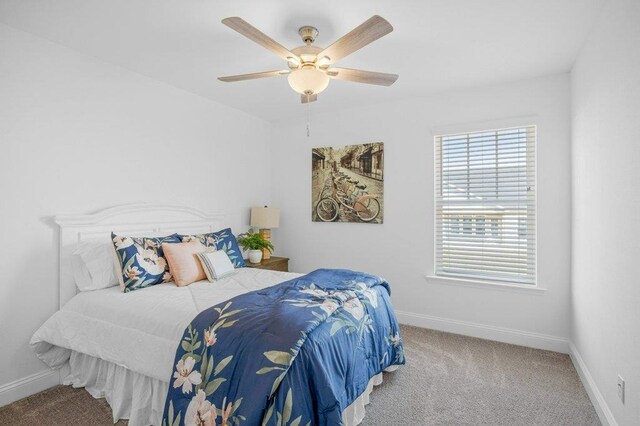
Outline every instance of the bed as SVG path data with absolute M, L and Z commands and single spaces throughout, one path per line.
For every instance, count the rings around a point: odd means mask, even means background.
M 60 369 L 61 383 L 84 388 L 96 398 L 104 397 L 112 407 L 114 421 L 128 418 L 131 425 L 189 424 L 185 417 L 175 418 L 173 404 L 178 403 L 176 387 L 171 375 L 176 367 L 176 361 L 184 358 L 180 344 L 191 324 L 215 306 L 226 306 L 230 300 L 237 304 L 247 299 L 287 285 L 295 290 L 303 289 L 309 297 L 316 297 L 310 290 L 302 274 L 247 268 L 238 269 L 235 274 L 213 284 L 206 281 L 197 282 L 186 287 L 177 287 L 170 283 L 161 284 L 124 294 L 117 286 L 96 291 L 77 292 L 71 265 L 71 253 L 80 241 L 105 238 L 113 231 L 130 235 L 161 235 L 175 232 L 190 233 L 210 232 L 221 228 L 224 214 L 207 214 L 191 208 L 145 204 L 112 208 L 92 215 L 58 216 L 56 221 L 60 227 L 60 309 L 33 336 L 31 344 L 38 357 L 51 367 Z M 404 362 L 404 358 L 386 361 L 357 391 L 358 396 L 345 407 L 340 407 L 341 422 L 346 425 L 356 425 L 362 421 L 372 388 L 382 382 L 382 370 L 391 371 Z M 294 362 L 285 381 L 295 381 L 303 366 L 296 372 Z M 247 383 L 249 379 L 236 377 L 236 387 Z M 245 423 L 243 417 L 235 417 L 236 424 Z M 244 400 L 245 406 L 258 403 Z M 286 423 L 280 416 L 278 423 Z M 318 344 L 316 340 L 306 346 Z M 287 400 L 290 405 L 290 391 Z M 301 302 L 308 304 L 310 299 Z

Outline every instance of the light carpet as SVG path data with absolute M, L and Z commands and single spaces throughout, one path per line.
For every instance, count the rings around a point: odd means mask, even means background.
M 402 325 L 401 330 L 408 364 L 392 373 L 384 373 L 384 383 L 374 389 L 362 426 L 395 425 L 600 425 L 598 417 L 574 368 L 568 355 Z M 95 399 L 82 389 L 58 386 L 9 405 L 0 409 L 0 425 L 112 425 L 110 408 L 104 399 Z

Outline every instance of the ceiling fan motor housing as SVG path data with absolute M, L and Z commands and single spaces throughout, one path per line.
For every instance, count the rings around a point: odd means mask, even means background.
M 310 44 L 314 42 L 319 32 L 318 31 L 315 27 L 309 26 L 304 26 L 300 28 L 299 28 L 298 32 L 302 39 L 305 44 Z
M 317 58 L 317 54 L 324 50 L 320 47 L 311 45 L 304 45 L 299 47 L 292 49 L 292 53 L 293 53 L 300 58 L 301 63 L 294 63 L 289 61 L 288 64 L 291 69 L 296 69 L 303 66 L 307 64 L 314 65 Z

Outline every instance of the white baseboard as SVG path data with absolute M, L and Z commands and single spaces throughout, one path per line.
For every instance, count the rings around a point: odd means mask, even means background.
M 554 336 L 531 332 L 476 323 L 426 315 L 395 310 L 399 322 L 404 324 L 475 337 L 539 349 L 548 350 L 563 353 L 569 353 L 569 344 L 568 339 L 562 337 Z
M 50 370 L 48 369 L 0 386 L 0 407 L 7 405 L 18 400 L 34 394 L 54 386 L 60 383 L 59 374 L 58 370 Z
M 569 343 L 570 350 L 569 354 L 583 384 L 596 411 L 600 419 L 601 423 L 605 426 L 615 426 L 619 425 L 616 421 L 603 396 L 599 390 L 583 359 L 572 342 Z

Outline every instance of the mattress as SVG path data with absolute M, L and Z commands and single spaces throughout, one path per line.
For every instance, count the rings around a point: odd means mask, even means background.
M 248 268 L 241 268 L 233 275 L 217 282 L 200 281 L 185 287 L 177 287 L 172 284 L 162 284 L 123 294 L 118 287 L 80 293 L 75 296 L 37 330 L 30 343 L 38 357 L 51 367 L 56 368 L 65 364 L 73 351 L 101 359 L 143 375 L 167 382 L 172 372 L 175 352 L 185 328 L 198 313 L 212 306 L 244 293 L 274 285 L 302 275 L 293 273 Z

